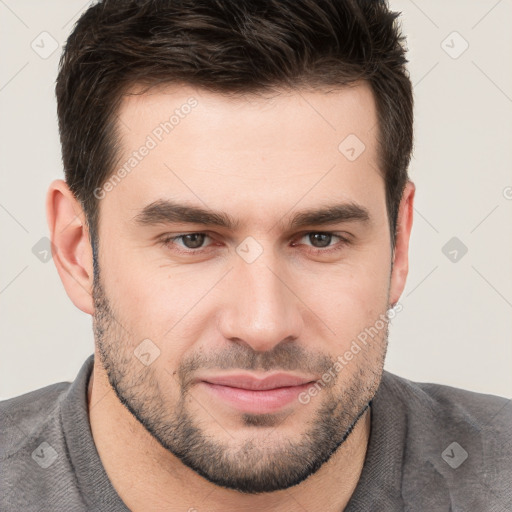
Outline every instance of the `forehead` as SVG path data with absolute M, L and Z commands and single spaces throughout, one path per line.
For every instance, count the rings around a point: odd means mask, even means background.
M 376 109 L 373 92 L 365 81 L 340 88 L 315 90 L 308 89 L 278 90 L 272 93 L 233 95 L 212 93 L 203 89 L 189 86 L 156 86 L 145 91 L 140 87 L 135 87 L 123 96 L 118 114 L 120 133 L 129 146 L 136 142 L 135 138 L 145 133 L 153 136 L 159 143 L 178 139 L 192 135 L 200 148 L 208 148 L 213 140 L 217 143 L 215 150 L 247 147 L 248 150 L 255 146 L 262 152 L 275 146 L 301 152 L 307 151 L 322 139 L 332 150 L 336 156 L 339 150 L 338 144 L 348 135 L 356 135 L 370 150 L 377 131 Z
M 269 94 L 231 97 L 187 86 L 155 87 L 144 93 L 135 89 L 124 97 L 118 115 L 120 138 L 119 160 L 116 169 L 125 169 L 109 196 L 108 203 L 129 204 L 132 211 L 160 199 L 185 199 L 191 204 L 201 204 L 219 210 L 230 210 L 249 214 L 252 208 L 258 208 L 260 217 L 292 208 L 294 203 L 301 202 L 301 206 L 336 200 L 345 200 L 369 205 L 384 198 L 384 184 L 377 165 L 377 118 L 373 93 L 367 84 L 362 83 L 334 90 L 284 90 Z

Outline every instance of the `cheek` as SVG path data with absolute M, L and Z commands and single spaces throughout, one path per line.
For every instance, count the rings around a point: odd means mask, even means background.
M 303 288 L 305 301 L 324 323 L 331 329 L 326 331 L 329 337 L 334 340 L 338 351 L 343 349 L 364 330 L 372 326 L 385 315 L 388 307 L 388 292 L 390 275 L 387 261 L 380 261 L 376 256 L 372 264 L 366 259 L 359 264 L 350 266 L 330 267 L 323 277 L 317 274 L 314 280 L 307 280 Z
M 201 329 L 204 329 L 205 318 L 200 319 L 198 315 L 205 314 L 202 310 L 202 298 L 211 286 L 210 281 L 203 273 L 189 270 L 164 268 L 157 265 L 134 265 L 136 258 L 127 258 L 128 270 L 123 269 L 123 265 L 111 266 L 112 270 L 102 278 L 108 296 L 117 320 L 130 334 L 131 344 L 137 346 L 142 340 L 150 339 L 157 345 L 165 359 L 178 361 L 190 346 L 191 342 L 198 338 Z

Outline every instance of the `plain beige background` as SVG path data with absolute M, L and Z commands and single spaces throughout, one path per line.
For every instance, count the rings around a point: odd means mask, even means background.
M 391 7 L 402 12 L 402 25 L 408 40 L 411 78 L 415 88 L 415 151 L 409 172 L 417 187 L 408 284 L 400 300 L 404 310 L 392 321 L 386 369 L 412 380 L 435 382 L 512 397 L 512 44 L 512 0 L 432 0 L 426 1 L 392 0 Z M 78 17 L 92 3 L 73 0 L 0 0 L 0 130 L 1 154 L 0 220 L 1 240 L 0 291 L 1 334 L 0 369 L 0 399 L 12 397 L 55 382 L 72 381 L 86 357 L 94 350 L 91 318 L 75 308 L 66 295 L 51 259 L 45 262 L 40 260 L 41 239 L 48 236 L 45 214 L 45 192 L 51 180 L 63 176 L 57 127 L 54 85 L 61 48 Z

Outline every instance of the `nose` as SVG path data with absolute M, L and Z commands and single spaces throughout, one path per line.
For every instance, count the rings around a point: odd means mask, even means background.
M 254 262 L 248 263 L 240 259 L 235 262 L 235 266 L 229 274 L 228 280 L 224 283 L 227 299 L 223 302 L 223 306 L 220 316 L 219 327 L 224 338 L 239 343 L 246 344 L 256 351 L 269 351 L 282 342 L 287 342 L 299 338 L 303 325 L 302 310 L 304 305 L 294 287 L 290 273 L 283 271 L 283 265 L 279 265 L 275 258 L 262 255 Z

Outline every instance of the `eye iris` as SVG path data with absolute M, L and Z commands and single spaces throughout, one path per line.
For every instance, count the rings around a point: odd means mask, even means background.
M 332 235 L 325 233 L 314 233 L 309 235 L 309 238 L 312 243 L 315 247 L 325 247 L 329 245 L 331 241 Z M 320 241 L 320 245 L 315 245 L 315 241 Z
M 192 234 L 184 235 L 182 238 L 183 242 L 186 247 L 191 249 L 201 247 L 204 241 L 204 239 L 205 235 L 201 233 L 194 233 Z

